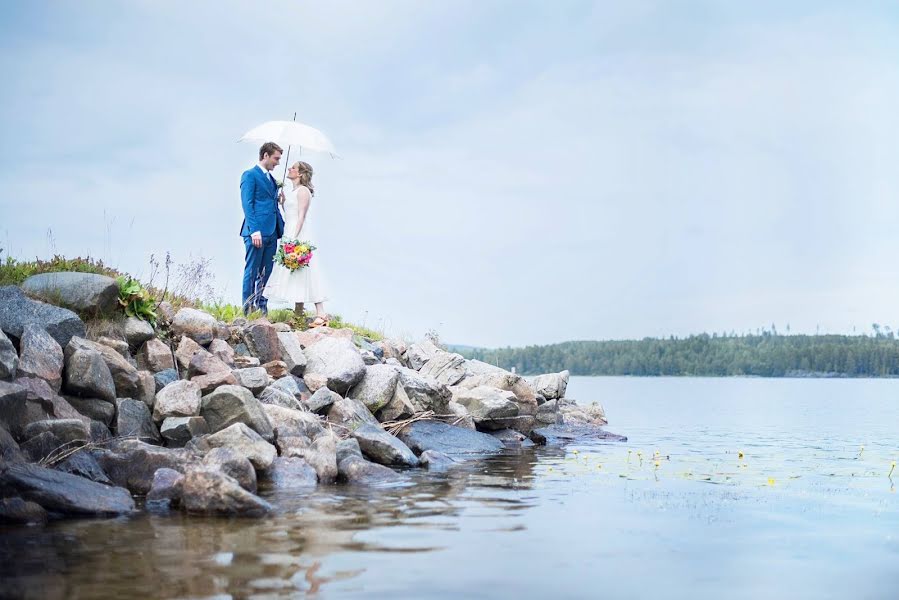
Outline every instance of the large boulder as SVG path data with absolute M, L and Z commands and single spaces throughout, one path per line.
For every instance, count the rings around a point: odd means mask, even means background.
M 95 458 L 91 453 L 83 451 L 78 451 L 71 454 L 61 461 L 53 465 L 54 469 L 89 479 L 89 480 L 108 485 L 114 485 L 102 469 Z
M 294 410 L 271 404 L 266 404 L 262 407 L 278 438 L 284 437 L 303 436 L 313 439 L 324 431 L 322 419 L 316 415 L 309 412 Z
M 130 349 L 135 350 L 139 348 L 148 341 L 155 338 L 155 331 L 150 323 L 142 319 L 135 317 L 126 317 L 124 327 L 124 337 Z
M 30 276 L 22 284 L 22 289 L 31 296 L 38 297 L 48 302 L 71 309 L 80 313 L 95 315 L 112 313 L 117 310 L 119 289 L 116 280 L 110 277 L 98 274 L 75 272 L 56 272 Z
M 183 447 L 190 441 L 196 437 L 207 434 L 209 431 L 208 425 L 203 417 L 168 417 L 162 423 L 160 427 L 160 434 L 165 439 L 168 446 L 173 447 Z
M 0 424 L 12 434 L 15 438 L 19 438 L 24 427 L 31 422 L 27 414 L 27 391 L 25 387 L 17 384 L 0 381 Z
M 540 375 L 532 379 L 532 384 L 535 389 L 536 394 L 543 396 L 546 400 L 550 400 L 564 398 L 570 376 L 568 369 L 558 373 Z
M 215 337 L 217 322 L 214 317 L 203 311 L 191 308 L 182 308 L 176 314 L 172 321 L 171 328 L 174 334 L 189 338 L 201 345 L 207 345 L 211 343 Z
M 352 431 L 361 425 L 366 423 L 378 426 L 380 425 L 374 416 L 361 401 L 350 398 L 342 398 L 333 403 L 328 412 L 327 420 L 341 429 L 347 431 Z
M 46 432 L 51 433 L 64 444 L 83 444 L 89 442 L 91 438 L 89 427 L 81 419 L 49 419 L 30 423 L 24 428 L 22 434 L 22 439 L 27 440 Z
M 408 418 L 415 414 L 416 408 L 407 395 L 404 387 L 398 383 L 396 386 L 394 394 L 390 401 L 377 412 L 376 417 L 381 423 L 385 422 Z M 448 405 L 452 405 L 451 401 Z
M 503 429 L 509 426 L 510 419 L 519 416 L 520 411 L 516 398 L 512 392 L 486 386 L 480 386 L 472 389 L 459 389 L 453 390 L 453 400 L 466 408 L 477 426 L 483 429 Z
M 231 368 L 218 358 L 204 349 L 201 349 L 194 354 L 189 363 L 188 368 L 188 378 L 192 378 L 196 376 L 207 375 L 214 373 L 222 373 L 226 372 L 230 373 Z
M 157 393 L 153 411 L 154 421 L 160 422 L 169 417 L 185 417 L 196 416 L 200 414 L 201 400 L 202 396 L 198 385 L 192 381 L 180 380 L 166 386 Z
M 252 355 L 258 358 L 261 363 L 267 363 L 273 361 L 282 359 L 281 343 L 279 339 L 278 332 L 268 321 L 261 319 L 252 322 L 244 329 L 244 340 Z
M 339 462 L 338 471 L 340 479 L 347 483 L 361 485 L 391 484 L 403 481 L 403 477 L 389 468 L 366 460 L 360 456 L 350 455 Z
M 133 512 L 136 505 L 127 489 L 100 484 L 81 477 L 26 463 L 11 463 L 6 465 L 0 476 L 0 487 L 14 492 L 25 499 L 32 501 L 50 511 L 67 515 L 93 516 L 125 514 Z
M 49 516 L 46 511 L 39 504 L 24 500 L 20 497 L 9 497 L 0 499 L 0 523 L 25 524 L 40 524 L 44 523 L 48 520 Z
M 199 414 L 205 418 L 211 432 L 217 432 L 238 423 L 246 424 L 263 438 L 269 441 L 273 440 L 273 430 L 262 404 L 256 399 L 250 391 L 240 386 L 228 385 L 222 386 L 203 398 Z
M 208 469 L 219 471 L 236 479 L 243 488 L 252 493 L 257 493 L 257 477 L 255 469 L 249 460 L 235 449 L 226 447 L 218 447 L 211 450 L 203 457 L 203 465 Z
M 156 470 L 154 474 L 152 484 L 146 498 L 148 508 L 156 508 L 158 507 L 167 508 L 180 503 L 182 492 L 183 473 L 179 472 L 175 470 L 163 467 Z
M 285 438 L 286 443 L 283 445 L 282 456 L 303 458 L 316 472 L 320 483 L 333 483 L 336 479 L 338 474 L 337 461 L 337 444 L 336 437 L 327 433 L 318 436 L 310 442 L 308 438 L 301 436 L 296 436 Z
M 305 370 L 307 360 L 299 341 L 294 332 L 279 332 L 277 335 L 280 347 L 280 359 L 285 362 L 290 373 L 297 376 L 302 376 Z
M 0 380 L 11 380 L 15 378 L 18 365 L 18 355 L 14 346 L 2 330 L 0 330 Z
M 114 419 L 116 414 L 116 408 L 115 404 L 96 398 L 84 398 L 72 396 L 68 396 L 64 399 L 80 414 L 94 420 L 99 421 L 108 426 L 112 425 Z
M 407 426 L 397 434 L 398 438 L 417 454 L 431 449 L 453 457 L 500 452 L 504 447 L 502 442 L 487 434 L 447 424 L 442 422 L 425 420 L 415 422 Z
M 420 374 L 424 376 L 430 377 L 443 384 L 448 386 L 452 386 L 460 382 L 467 375 L 465 358 L 459 354 L 440 350 L 429 358 L 422 366 L 419 370 Z
M 394 397 L 399 377 L 397 370 L 391 366 L 379 364 L 365 367 L 364 378 L 350 390 L 349 397 L 361 401 L 373 414 L 388 404 Z
M 384 465 L 414 467 L 418 466 L 419 462 L 415 454 L 403 443 L 398 439 L 385 431 L 379 426 L 367 423 L 352 431 L 352 435 L 356 439 L 363 454 L 372 461 Z
M 144 402 L 129 398 L 116 399 L 116 434 L 120 437 L 134 437 L 148 443 L 159 444 L 162 440 L 160 433 L 153 421 L 150 410 Z
M 174 354 L 177 365 L 182 372 L 187 372 L 191 361 L 195 354 L 206 350 L 201 345 L 189 337 L 183 336 L 179 342 Z
M 2 286 L 0 290 L 0 330 L 16 338 L 21 338 L 26 325 L 33 324 L 44 329 L 64 348 L 73 336 L 85 336 L 85 327 L 78 315 L 67 309 L 48 304 L 28 298 L 18 286 Z
M 257 433 L 243 423 L 236 423 L 205 438 L 206 443 L 212 448 L 221 447 L 232 448 L 247 458 L 257 470 L 265 470 L 269 468 L 277 454 L 276 448 L 265 440 Z
M 293 395 L 274 386 L 270 385 L 261 392 L 258 399 L 262 404 L 270 404 L 301 411 L 306 409 Z
M 5 426 L 0 425 L 0 464 L 5 461 L 12 462 L 24 461 L 25 457 L 22 453 L 18 444 Z
M 78 419 L 88 424 L 90 419 L 86 418 L 62 397 L 57 394 L 45 380 L 27 377 L 20 377 L 14 382 L 25 388 L 27 393 L 26 412 L 27 422 L 46 418 L 53 419 Z
M 66 352 L 65 363 L 64 389 L 69 393 L 77 396 L 98 398 L 113 403 L 116 398 L 116 387 L 110 370 L 100 353 L 90 349 L 78 349 L 71 352 Z
M 225 341 L 221 339 L 215 339 L 209 346 L 208 351 L 230 367 L 234 367 L 235 354 L 233 348 Z
M 194 376 L 190 380 L 199 386 L 203 395 L 209 394 L 221 386 L 230 385 L 238 385 L 238 380 L 230 370 L 226 371 L 215 372 L 205 375 Z
M 201 469 L 188 471 L 181 483 L 181 506 L 189 513 L 223 515 L 261 516 L 271 511 L 272 507 L 269 503 L 244 489 L 236 479 L 220 471 Z
M 395 367 L 399 375 L 398 386 L 402 386 L 409 400 L 415 408 L 416 412 L 430 410 L 439 415 L 447 414 L 447 406 L 453 395 L 447 386 L 430 377 L 422 375 L 416 371 L 408 368 Z
M 513 392 L 520 406 L 522 414 L 532 415 L 536 414 L 537 396 L 533 385 L 523 377 L 490 364 L 475 360 L 470 360 L 465 363 L 468 375 L 457 385 L 461 387 L 472 388 L 484 385 Z
M 334 403 L 341 400 L 341 396 L 335 392 L 326 387 L 322 387 L 317 390 L 303 402 L 305 408 L 312 412 L 319 414 L 327 414 Z
M 305 350 L 307 360 L 305 375 L 320 375 L 326 378 L 326 385 L 332 390 L 342 394 L 361 381 L 365 374 L 365 365 L 356 347 L 349 340 L 328 337 L 319 341 Z
M 156 338 L 151 338 L 144 343 L 137 352 L 136 360 L 140 369 L 156 373 L 175 368 L 175 364 L 172 352 L 168 345 Z
M 140 394 L 140 377 L 136 368 L 118 352 L 109 346 L 74 336 L 66 347 L 65 352 L 66 357 L 80 350 L 90 350 L 98 352 L 102 357 L 109 370 L 113 380 L 117 397 L 135 398 Z

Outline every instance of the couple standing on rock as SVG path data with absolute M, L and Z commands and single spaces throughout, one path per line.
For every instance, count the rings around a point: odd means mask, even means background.
M 275 142 L 266 142 L 259 150 L 259 162 L 242 174 L 240 186 L 244 220 L 240 231 L 245 247 L 245 265 L 242 289 L 243 310 L 245 315 L 257 309 L 267 314 L 269 300 L 281 303 L 292 303 L 298 316 L 304 319 L 304 303 L 315 303 L 316 315 L 310 326 L 327 325 L 329 320 L 323 305 L 326 297 L 320 281 L 317 255 L 307 267 L 292 271 L 281 265 L 275 265 L 274 260 L 279 238 L 295 240 L 302 234 L 306 240 L 316 243 L 310 224 L 309 211 L 314 192 L 312 181 L 313 169 L 307 162 L 298 161 L 289 167 L 287 175 L 289 181 L 279 193 L 278 185 L 271 172 L 280 162 L 283 151 Z M 279 206 L 284 210 L 283 218 Z

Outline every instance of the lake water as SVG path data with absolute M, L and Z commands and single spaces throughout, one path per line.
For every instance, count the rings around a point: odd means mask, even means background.
M 899 470 L 889 479 L 890 463 L 899 459 L 899 380 L 640 378 L 572 378 L 567 395 L 582 402 L 598 400 L 607 408 L 609 430 L 629 436 L 628 443 L 581 443 L 519 451 L 468 464 L 442 475 L 412 472 L 413 485 L 383 489 L 318 488 L 313 494 L 269 494 L 278 513 L 263 520 L 197 519 L 175 515 L 67 522 L 38 527 L 0 529 L 0 595 L 52 598 L 258 597 L 383 598 L 899 598 Z

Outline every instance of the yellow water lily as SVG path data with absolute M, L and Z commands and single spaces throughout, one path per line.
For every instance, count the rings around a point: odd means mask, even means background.
M 739 451 L 738 453 L 738 457 L 739 459 L 743 459 L 744 457 L 744 453 L 743 451 Z
M 767 481 L 767 484 L 770 486 L 774 486 L 775 484 L 775 479 L 771 477 L 769 477 Z

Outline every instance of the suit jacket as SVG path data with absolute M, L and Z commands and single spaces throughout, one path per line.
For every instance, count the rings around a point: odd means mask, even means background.
M 240 236 L 249 236 L 254 232 L 258 231 L 264 236 L 270 236 L 275 235 L 280 238 L 283 234 L 284 228 L 284 222 L 278 207 L 278 188 L 273 178 L 257 166 L 253 166 L 242 174 L 240 185 L 242 206 L 244 215 L 244 220 L 241 226 Z

